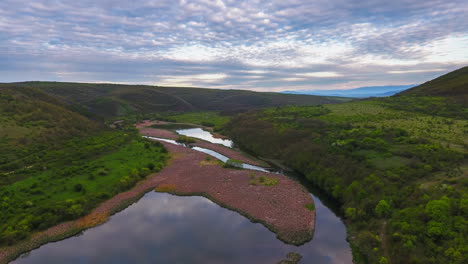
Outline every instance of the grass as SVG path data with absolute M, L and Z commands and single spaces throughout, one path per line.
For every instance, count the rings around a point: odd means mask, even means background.
M 172 184 L 163 184 L 155 188 L 155 191 L 160 192 L 172 193 L 173 192 L 176 190 L 176 185 Z
M 156 124 L 149 126 L 152 128 L 162 129 L 171 130 L 188 129 L 193 128 L 197 128 L 197 126 L 189 124 L 175 124 L 170 123 L 166 124 Z
M 128 141 L 118 148 L 109 152 L 90 155 L 80 159 L 76 155 L 68 162 L 62 163 L 58 162 L 52 163 L 43 169 L 31 171 L 25 179 L 0 187 L 0 199 L 3 201 L 0 206 L 3 212 L 0 216 L 0 243 L 11 243 L 26 238 L 31 231 L 44 229 L 65 220 L 74 219 L 85 214 L 102 201 L 109 198 L 118 193 L 131 187 L 138 181 L 153 172 L 159 171 L 165 164 L 167 157 L 166 152 L 162 145 L 141 139 L 135 138 Z M 99 145 L 99 141 L 94 141 Z
M 250 179 L 249 184 L 252 185 L 256 185 L 273 186 L 277 185 L 279 182 L 278 178 L 274 177 L 270 177 L 262 175 L 258 176 L 254 173 L 253 172 L 249 175 Z
M 239 160 L 233 159 L 228 159 L 223 165 L 224 168 L 228 168 L 241 169 L 243 168 L 242 163 L 243 165 L 243 162 Z
M 189 144 L 196 143 L 196 140 L 193 138 L 188 136 L 182 135 L 180 135 L 176 140 L 176 142 L 184 144 Z
M 311 211 L 315 211 L 315 205 L 312 203 L 308 204 L 306 204 L 305 207 L 306 208 Z
M 205 111 L 201 112 L 192 112 L 174 115 L 169 117 L 177 122 L 182 123 L 191 123 L 210 127 L 214 127 L 218 128 L 222 126 L 229 121 L 229 117 L 220 115 L 219 112 L 213 111 Z
M 219 165 L 223 166 L 225 164 L 219 160 L 215 159 L 214 159 L 210 156 L 206 156 L 205 159 L 206 160 L 200 161 L 200 165 L 202 166 Z

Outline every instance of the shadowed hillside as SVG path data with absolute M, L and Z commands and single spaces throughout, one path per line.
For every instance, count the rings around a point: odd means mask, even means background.
M 468 99 L 467 95 L 468 91 L 468 66 L 464 67 L 444 75 L 415 87 L 402 92 L 397 95 L 416 96 L 436 96 L 447 97 L 451 98 L 455 100 L 459 103 L 466 105 L 468 104 Z
M 293 104 L 298 105 L 325 104 L 336 103 L 347 99 L 341 98 L 301 95 L 296 95 L 273 93 L 266 93 L 238 90 L 228 90 L 193 88 L 165 87 L 137 85 L 97 84 L 73 83 L 45 82 L 26 82 L 14 84 L 20 86 L 37 88 L 72 105 L 79 105 L 84 110 L 103 117 L 115 117 L 129 114 L 171 111 L 197 111 L 210 110 L 232 112 L 236 112 L 265 107 L 270 107 Z

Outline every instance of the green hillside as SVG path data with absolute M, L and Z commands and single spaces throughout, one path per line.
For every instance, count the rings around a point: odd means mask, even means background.
M 103 126 L 81 115 L 66 108 L 65 104 L 41 91 L 33 88 L 20 87 L 16 87 L 9 85 L 0 85 L 0 147 L 2 150 L 0 153 L 0 172 L 12 170 L 28 165 L 31 153 L 36 153 L 59 146 L 65 140 L 77 137 L 83 137 L 91 134 L 103 129 Z
M 374 99 L 322 106 L 289 106 L 250 112 L 237 116 L 226 125 L 225 130 L 241 148 L 263 157 L 280 160 L 303 175 L 340 204 L 342 213 L 345 217 L 355 263 L 465 263 L 468 252 L 468 124 L 465 106 L 451 101 L 452 95 L 461 91 L 457 96 L 464 97 L 468 91 L 451 84 L 446 86 L 438 80 L 438 87 L 429 89 L 427 96 L 422 88 L 417 88 L 418 96 L 402 94 L 391 98 Z M 456 72 L 457 79 L 466 79 L 466 70 Z M 437 96 L 430 96 L 434 90 Z
M 467 95 L 468 91 L 468 66 L 464 67 L 444 75 L 415 87 L 402 92 L 397 95 L 412 96 L 430 96 L 445 97 L 450 98 L 454 100 L 467 106 L 468 104 L 468 99 Z
M 100 84 L 72 83 L 47 82 L 27 82 L 14 84 L 19 86 L 37 88 L 71 105 L 77 105 L 84 111 L 106 118 L 136 114 L 171 111 L 222 111 L 232 113 L 258 108 L 295 104 L 296 105 L 325 104 L 341 102 L 348 99 L 340 98 L 272 93 L 263 93 L 239 90 L 228 90 L 193 88 L 148 86 L 140 85 Z
M 50 95 L 39 89 L 5 84 L 0 86 L 0 246 L 13 244 L 28 237 L 35 231 L 42 230 L 67 220 L 71 220 L 84 215 L 100 203 L 116 194 L 129 188 L 150 173 L 160 170 L 164 165 L 168 155 L 162 145 L 142 139 L 130 123 L 118 129 L 111 129 L 103 124 L 88 118 L 75 111 L 73 107 L 56 97 Z

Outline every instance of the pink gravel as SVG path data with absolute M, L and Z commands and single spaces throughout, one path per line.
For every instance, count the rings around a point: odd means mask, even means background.
M 147 136 L 157 137 L 161 138 L 172 139 L 174 140 L 178 138 L 178 135 L 174 132 L 167 130 L 144 127 L 139 129 L 140 130 L 140 134 Z
M 246 156 L 240 152 L 222 145 L 211 143 L 200 139 L 196 139 L 196 143 L 192 144 L 191 145 L 209 149 L 215 151 L 228 157 L 234 159 L 239 160 L 245 163 L 258 166 L 264 166 L 263 163 L 255 160 Z M 145 127 L 140 128 L 140 132 L 142 135 L 163 138 L 176 140 L 179 136 L 174 132 L 162 129 L 158 129 Z
M 302 244 L 312 239 L 315 222 L 315 212 L 312 212 L 305 207 L 306 204 L 313 204 L 313 200 L 305 188 L 299 183 L 284 175 L 247 170 L 227 169 L 223 168 L 217 164 L 203 165 L 206 154 L 180 146 L 162 142 L 171 153 L 178 153 L 172 163 L 151 180 L 158 186 L 171 186 L 175 187 L 174 193 L 182 195 L 202 195 L 219 204 L 237 211 L 255 221 L 260 222 L 277 234 L 278 238 L 290 244 Z M 251 173 L 255 173 L 256 177 L 263 175 L 276 178 L 280 181 L 276 186 L 253 185 L 249 184 Z

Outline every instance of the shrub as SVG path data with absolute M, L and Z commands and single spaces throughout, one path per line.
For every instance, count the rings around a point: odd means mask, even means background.
M 310 204 L 306 204 L 305 207 L 306 208 L 311 211 L 315 211 L 315 205 L 312 203 L 308 203 Z
M 191 144 L 196 142 L 196 140 L 194 138 L 183 135 L 179 136 L 176 140 L 176 142 L 184 144 Z
M 83 185 L 81 184 L 76 184 L 73 188 L 74 191 L 77 192 L 81 192 L 83 189 Z
M 163 184 L 159 186 L 154 189 L 158 192 L 169 192 L 167 193 L 174 192 L 176 190 L 176 186 L 172 184 Z

